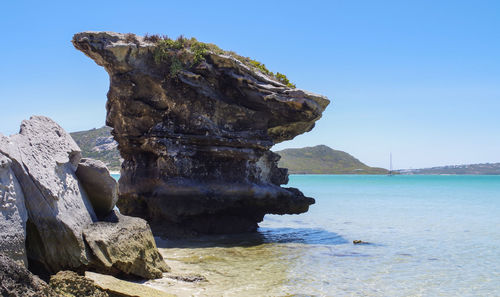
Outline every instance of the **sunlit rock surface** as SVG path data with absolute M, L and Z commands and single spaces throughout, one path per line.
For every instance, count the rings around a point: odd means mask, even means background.
M 51 119 L 41 116 L 34 116 L 22 122 L 20 132 L 9 137 L 0 136 L 0 251 L 25 267 L 27 261 L 29 269 L 37 273 L 52 274 L 65 269 L 77 271 L 88 269 L 109 273 L 150 279 L 160 277 L 168 268 L 157 250 L 151 230 L 145 220 L 122 215 L 117 215 L 112 211 L 116 201 L 116 183 L 102 162 L 86 159 L 82 161 L 80 150 L 69 134 Z M 96 210 L 101 216 L 96 216 Z
M 28 214 L 27 235 L 26 241 L 29 258 L 40 263 L 50 271 L 56 271 L 66 268 L 76 268 L 89 263 L 89 256 L 86 252 L 82 234 L 83 228 L 96 220 L 95 214 L 86 194 L 76 176 L 75 171 L 81 158 L 80 150 L 69 134 L 62 129 L 59 125 L 47 117 L 39 116 L 34 116 L 27 120 L 23 121 L 19 133 L 6 138 L 2 138 L 0 142 L 0 152 L 12 159 L 12 167 L 24 193 L 26 210 Z
M 114 212 L 102 221 L 94 223 L 87 227 L 83 232 L 85 240 L 88 244 L 100 267 L 106 267 L 111 274 L 123 274 L 138 276 L 146 279 L 161 278 L 163 272 L 169 271 L 169 268 L 158 251 L 151 231 L 146 221 L 140 218 L 136 218 L 122 215 L 117 212 Z
M 74 46 L 105 68 L 110 77 L 110 88 L 108 95 L 106 124 L 113 128 L 112 134 L 119 144 L 118 148 L 124 160 L 119 183 L 120 195 L 118 205 L 122 213 L 147 218 L 155 232 L 167 234 L 206 233 L 229 233 L 255 230 L 265 214 L 299 214 L 307 211 L 314 199 L 304 196 L 298 189 L 279 187 L 288 182 L 287 170 L 277 167 L 278 155 L 269 150 L 274 144 L 311 130 L 330 101 L 325 97 L 289 87 L 224 53 L 205 52 L 201 61 L 195 62 L 193 51 L 189 49 L 167 51 L 167 57 L 164 62 L 155 61 L 154 54 L 156 44 L 139 36 L 106 32 L 85 32 L 76 34 L 73 39 Z M 182 67 L 174 67 L 177 61 Z
M 24 203 L 24 196 L 19 183 L 13 171 L 11 160 L 0 152 L 0 252 L 16 261 L 17 263 L 26 267 L 28 265 L 25 246 L 27 213 Z M 5 138 L 0 134 L 0 141 Z

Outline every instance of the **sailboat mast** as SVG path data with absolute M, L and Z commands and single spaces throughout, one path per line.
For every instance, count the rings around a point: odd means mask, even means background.
M 392 174 L 393 169 L 392 160 L 392 151 L 390 154 L 390 173 Z

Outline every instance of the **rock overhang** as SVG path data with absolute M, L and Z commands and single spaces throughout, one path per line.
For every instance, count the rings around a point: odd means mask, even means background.
M 160 63 L 155 57 L 157 44 L 141 36 L 109 32 L 84 32 L 75 34 L 72 41 L 75 47 L 106 69 L 110 77 L 107 107 L 107 124 L 113 128 L 112 133 L 119 144 L 119 149 L 124 160 L 120 182 L 120 198 L 118 204 L 123 213 L 141 216 L 153 223 L 163 221 L 196 228 L 194 221 L 217 225 L 217 216 L 223 221 L 247 220 L 238 231 L 253 229 L 266 213 L 304 213 L 314 201 L 295 189 L 279 187 L 289 180 L 285 169 L 276 167 L 279 156 L 269 151 L 273 145 L 311 130 L 329 103 L 326 97 L 285 85 L 274 77 L 225 52 L 204 51 L 201 60 L 195 61 L 196 51 L 191 48 L 168 48 Z M 198 209 L 195 215 L 192 209 Z

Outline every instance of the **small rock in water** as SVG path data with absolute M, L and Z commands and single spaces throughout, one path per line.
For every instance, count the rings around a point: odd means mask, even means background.
M 369 244 L 371 243 L 360 240 L 355 240 L 354 239 L 353 244 L 357 245 L 358 244 Z
M 203 282 L 208 280 L 204 277 L 205 276 L 198 275 L 166 275 L 166 277 L 172 279 L 185 282 Z

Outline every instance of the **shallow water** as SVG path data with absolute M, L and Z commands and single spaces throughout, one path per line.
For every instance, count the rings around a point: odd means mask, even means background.
M 257 234 L 206 237 L 188 241 L 158 241 L 158 246 L 175 274 L 195 274 L 204 276 L 208 281 L 191 283 L 168 278 L 147 282 L 147 284 L 181 296 L 500 296 L 500 176 L 337 176 L 291 175 L 290 186 L 299 187 L 307 196 L 316 197 L 316 202 L 308 213 L 296 216 L 266 216 Z M 355 245 L 351 242 L 357 239 L 371 243 L 364 245 Z

